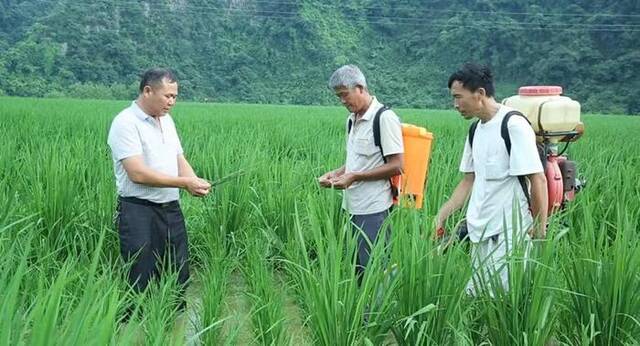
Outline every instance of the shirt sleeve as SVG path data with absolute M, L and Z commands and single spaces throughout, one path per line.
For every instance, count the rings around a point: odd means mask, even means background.
M 468 134 L 466 138 L 465 137 L 465 142 L 461 161 L 459 169 L 461 173 L 470 173 L 475 172 L 474 167 L 473 161 L 472 150 L 471 146 L 469 144 L 469 139 Z
M 385 156 L 396 154 L 404 153 L 402 134 L 402 129 L 400 121 L 397 115 L 392 111 L 385 111 L 380 116 L 380 143 Z
M 132 156 L 143 154 L 142 144 L 137 130 L 134 124 L 123 121 L 117 116 L 112 123 L 108 137 L 108 144 L 111 149 L 113 158 L 117 161 L 119 161 Z
M 520 176 L 543 172 L 543 169 L 536 143 L 535 133 L 530 125 L 526 120 L 519 116 L 514 116 L 509 119 L 508 126 L 509 135 L 511 140 L 511 148 L 509 168 L 509 175 L 514 176 Z

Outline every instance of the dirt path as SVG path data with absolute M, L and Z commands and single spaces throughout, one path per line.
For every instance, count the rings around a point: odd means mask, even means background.
M 251 303 L 247 295 L 249 288 L 241 272 L 233 271 L 229 279 L 228 294 L 223 303 L 222 315 L 225 320 L 222 325 L 221 338 L 230 345 L 255 345 L 250 313 L 252 309 Z M 305 320 L 302 309 L 297 305 L 291 291 L 286 285 L 285 280 L 279 279 L 278 284 L 284 287 L 285 301 L 284 312 L 286 316 L 285 324 L 290 337 L 290 345 L 303 346 L 312 344 L 308 330 L 303 325 Z M 196 335 L 199 322 L 199 305 L 202 299 L 202 289 L 199 282 L 192 282 L 187 293 L 189 304 L 186 313 L 178 318 L 174 329 L 177 333 L 180 328 L 185 328 L 185 340 L 191 345 L 198 345 L 199 341 Z

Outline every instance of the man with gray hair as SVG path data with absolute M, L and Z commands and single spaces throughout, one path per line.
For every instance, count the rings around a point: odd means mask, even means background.
M 393 204 L 392 189 L 389 178 L 401 173 L 403 165 L 403 146 L 401 124 L 396 114 L 378 101 L 375 96 L 370 95 L 364 75 L 356 65 L 345 65 L 336 70 L 329 79 L 329 88 L 333 91 L 350 113 L 346 123 L 347 132 L 346 161 L 342 167 L 328 172 L 318 178 L 319 184 L 324 187 L 344 190 L 342 206 L 350 215 L 354 231 L 358 233 L 357 272 L 360 279 L 369 260 L 370 244 L 375 243 L 384 221 L 389 214 Z M 379 146 L 374 139 L 374 121 L 377 117 L 379 121 Z

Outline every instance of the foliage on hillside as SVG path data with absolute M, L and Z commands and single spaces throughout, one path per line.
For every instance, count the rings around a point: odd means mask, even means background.
M 65 96 L 87 98 L 130 98 L 134 94 L 138 74 L 147 67 L 158 65 L 173 67 L 181 75 L 181 96 L 191 100 L 266 103 L 330 104 L 335 102 L 325 85 L 331 72 L 341 64 L 354 63 L 361 66 L 368 77 L 372 90 L 389 104 L 417 107 L 446 107 L 449 102 L 446 87 L 447 76 L 461 63 L 472 60 L 489 64 L 494 70 L 499 84 L 498 97 L 515 94 L 517 86 L 527 84 L 558 84 L 564 87 L 567 95 L 581 101 L 586 111 L 640 114 L 640 82 L 636 76 L 640 68 L 640 3 L 633 1 L 602 2 L 558 0 L 533 3 L 521 0 L 471 1 L 467 0 L 433 1 L 348 0 L 336 3 L 309 0 L 289 1 L 233 0 L 106 1 L 78 2 L 74 1 L 26 0 L 0 2 L 0 94 L 24 96 Z

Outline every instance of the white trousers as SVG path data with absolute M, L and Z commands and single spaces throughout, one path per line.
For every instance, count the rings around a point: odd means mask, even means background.
M 506 293 L 509 289 L 509 266 L 515 264 L 524 265 L 529 254 L 531 245 L 531 240 L 528 234 L 521 236 L 521 240 L 514 242 L 512 237 L 501 233 L 472 244 L 471 254 L 472 276 L 467 285 L 466 290 L 469 295 L 473 296 L 477 296 L 484 292 L 493 297 L 496 289 L 501 289 Z M 518 251 L 514 254 L 514 247 L 517 247 Z

